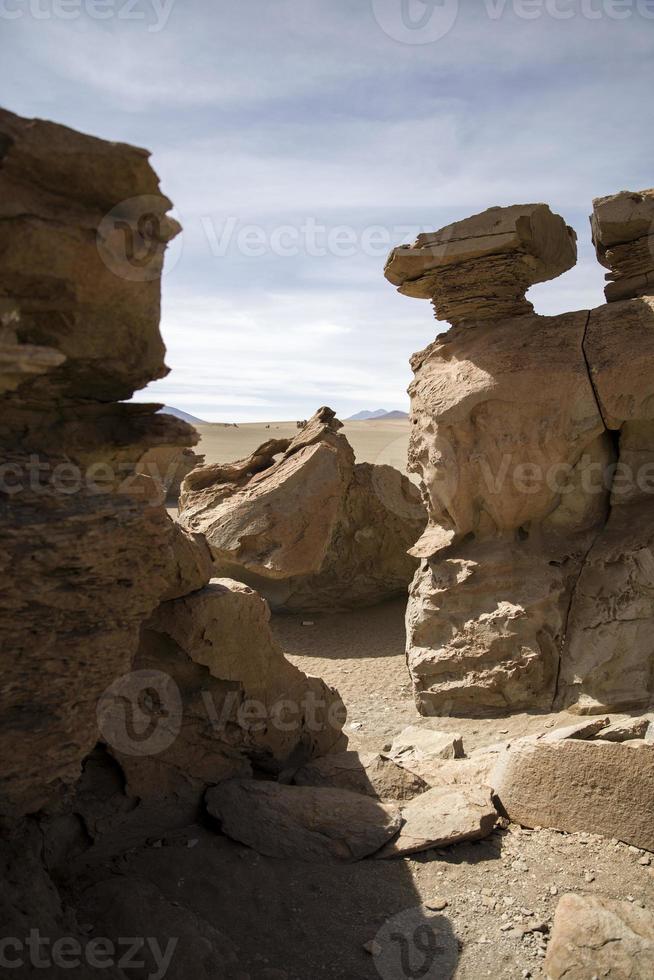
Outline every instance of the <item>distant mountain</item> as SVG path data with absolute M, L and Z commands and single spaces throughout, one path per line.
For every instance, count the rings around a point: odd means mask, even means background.
M 205 421 L 181 410 L 169 406 L 165 406 L 160 410 L 161 413 L 170 415 L 191 424 L 207 424 Z
M 350 417 L 345 421 L 360 421 L 383 420 L 401 419 L 408 418 L 408 413 L 399 410 L 391 411 L 383 409 L 379 409 L 374 411 L 363 410 Z

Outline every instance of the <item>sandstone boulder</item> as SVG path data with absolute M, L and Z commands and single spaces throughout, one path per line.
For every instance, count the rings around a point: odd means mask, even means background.
M 179 231 L 145 151 L 79 134 L 60 126 L 0 111 L 0 441 L 9 491 L 0 498 L 0 610 L 0 665 L 3 676 L 0 716 L 4 739 L 0 776 L 0 812 L 11 817 L 38 810 L 78 778 L 82 761 L 97 741 L 96 705 L 104 689 L 130 669 L 141 626 L 176 577 L 172 527 L 148 480 L 135 476 L 136 462 L 151 445 L 192 445 L 194 430 L 178 420 L 156 416 L 157 406 L 118 403 L 150 381 L 165 376 L 164 347 L 159 331 L 160 277 L 166 243 Z M 129 234 L 138 255 L 125 247 Z
M 219 820 L 224 833 L 266 855 L 310 862 L 349 862 L 359 860 L 377 851 L 399 831 L 401 822 L 399 811 L 390 805 L 377 802 L 366 796 L 338 789 L 291 786 L 248 780 L 230 780 L 208 791 L 206 798 L 207 809 L 212 816 Z
M 575 232 L 545 204 L 527 204 L 501 208 L 496 207 L 433 232 L 419 235 L 414 245 L 394 248 L 386 264 L 385 276 L 404 295 L 432 300 L 437 318 L 455 323 L 530 313 L 534 306 L 524 298 L 526 291 L 533 284 L 555 278 L 575 265 L 577 256 Z
M 383 801 L 404 800 L 411 799 L 427 789 L 427 784 L 419 777 L 377 753 L 363 753 L 350 751 L 342 753 L 333 753 L 306 764 L 294 773 L 293 781 L 296 785 L 335 788 L 363 794 Z
M 137 465 L 137 472 L 143 473 L 151 477 L 161 488 L 169 505 L 176 505 L 180 496 L 182 482 L 192 470 L 204 464 L 205 456 L 194 452 L 190 449 L 173 446 L 164 446 L 150 449 L 142 456 Z
M 555 914 L 553 931 L 544 963 L 545 974 L 551 980 L 587 980 L 592 977 L 608 977 L 612 980 L 648 980 L 654 973 L 654 914 L 629 902 L 621 902 L 602 897 L 567 894 L 560 899 Z
M 162 603 L 145 625 L 131 676 L 108 691 L 100 705 L 99 718 L 104 741 L 126 774 L 128 793 L 146 799 L 173 794 L 198 801 L 205 788 L 227 778 L 250 775 L 252 761 L 273 773 L 343 747 L 345 710 L 337 693 L 318 678 L 309 677 L 288 662 L 272 636 L 269 625 L 270 612 L 266 603 L 253 589 L 235 581 L 214 579 L 207 587 L 175 600 Z M 130 702 L 134 717 L 130 729 L 125 722 L 125 701 Z M 150 690 L 153 707 L 142 706 L 142 694 Z
M 417 797 L 401 808 L 403 823 L 398 836 L 387 844 L 376 856 L 380 858 L 390 858 L 418 852 L 435 847 L 444 847 L 472 840 L 482 839 L 491 833 L 496 823 L 498 815 L 491 801 L 491 792 L 488 786 L 472 786 L 460 785 L 433 788 Z
M 619 301 L 637 296 L 654 294 L 654 188 L 637 192 L 627 191 L 594 200 L 591 221 L 593 240 L 599 262 L 610 271 L 606 276 L 608 283 L 604 291 L 608 302 Z
M 307 611 L 372 604 L 405 591 L 417 564 L 407 553 L 424 528 L 425 516 L 418 491 L 407 478 L 389 466 L 355 465 L 353 451 L 340 431 L 341 425 L 329 408 L 320 409 L 293 440 L 272 440 L 258 448 L 248 459 L 229 464 L 201 467 L 189 475 L 182 486 L 180 521 L 187 529 L 205 534 L 213 555 L 217 573 L 242 580 L 262 593 L 274 607 Z
M 424 773 L 429 773 L 433 767 L 436 760 L 458 759 L 464 757 L 463 740 L 461 734 L 441 731 L 430 727 L 413 725 L 406 728 L 394 738 L 387 756 L 392 762 L 419 777 L 425 779 Z
M 654 805 L 654 746 L 646 744 L 636 751 L 625 745 L 608 742 L 569 739 L 553 742 L 526 739 L 512 745 L 509 751 L 500 759 L 492 777 L 492 785 L 506 813 L 512 821 L 528 827 L 543 826 L 569 832 L 589 832 L 617 838 L 640 848 L 654 851 L 654 825 L 651 816 Z

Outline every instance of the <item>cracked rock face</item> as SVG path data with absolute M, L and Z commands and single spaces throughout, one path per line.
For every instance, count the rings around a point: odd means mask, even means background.
M 186 528 L 204 533 L 211 549 L 217 574 L 236 578 L 256 588 L 275 607 L 307 611 L 372 604 L 406 591 L 417 564 L 407 553 L 424 528 L 425 515 L 418 489 L 402 474 L 390 466 L 355 464 L 353 452 L 331 410 L 323 408 L 304 426 L 293 440 L 272 440 L 258 448 L 248 459 L 229 464 L 201 467 L 189 474 L 182 486 L 180 521 Z
M 420 712 L 482 714 L 529 708 L 569 707 L 582 713 L 646 707 L 654 695 L 654 661 L 651 638 L 654 621 L 654 418 L 654 297 L 643 296 L 590 311 L 543 317 L 528 313 L 465 319 L 412 359 L 412 428 L 408 465 L 419 475 L 430 522 L 411 552 L 423 560 L 412 585 L 407 613 L 408 661 Z M 639 205 L 633 211 L 635 226 L 608 223 L 607 210 L 600 212 L 605 236 L 641 235 L 648 211 Z

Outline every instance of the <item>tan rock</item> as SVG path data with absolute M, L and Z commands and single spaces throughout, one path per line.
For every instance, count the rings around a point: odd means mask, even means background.
M 626 718 L 615 721 L 602 730 L 598 736 L 602 741 L 621 742 L 646 740 L 644 739 L 653 721 L 653 715 L 644 715 L 646 716 L 631 718 Z
M 422 779 L 386 758 L 376 753 L 363 753 L 349 751 L 342 753 L 332 753 L 305 765 L 295 772 L 293 780 L 296 785 L 335 788 L 361 793 L 383 801 L 402 800 L 411 799 L 427 789 L 427 784 Z
M 349 862 L 359 860 L 375 852 L 398 832 L 401 822 L 399 811 L 390 805 L 377 802 L 366 796 L 344 790 L 285 785 L 247 780 L 230 780 L 208 791 L 206 797 L 207 809 L 212 816 L 219 820 L 224 833 L 266 855 L 310 862 Z
M 576 235 L 560 216 L 553 214 L 545 204 L 526 204 L 502 208 L 496 207 L 448 226 L 433 233 L 421 234 L 412 246 L 402 246 L 392 251 L 385 268 L 385 277 L 407 296 L 432 299 L 437 317 L 453 323 L 529 313 L 534 308 L 525 298 L 526 291 L 532 284 L 556 278 L 576 263 Z
M 512 821 L 528 827 L 543 826 L 569 832 L 590 832 L 621 840 L 647 850 L 654 850 L 654 826 L 651 816 L 654 805 L 654 745 L 635 751 L 624 745 L 607 742 L 568 739 L 550 743 L 526 738 L 514 744 L 500 761 L 492 777 L 492 785 L 504 809 Z
M 621 902 L 602 897 L 567 894 L 560 899 L 555 914 L 553 931 L 544 963 L 545 972 L 549 980 L 586 980 L 593 976 L 609 977 L 613 980 L 648 980 L 654 973 L 654 914 L 629 902 Z
M 606 276 L 608 282 L 604 292 L 609 303 L 641 295 L 654 294 L 654 188 L 635 192 L 627 191 L 593 200 L 593 213 L 590 220 L 594 244 L 599 262 L 611 271 Z
M 461 546 L 443 558 L 425 562 L 412 583 L 407 611 L 407 659 L 419 712 L 426 715 L 479 716 L 535 707 L 549 710 L 555 695 L 560 654 L 571 591 L 578 575 L 581 559 L 591 543 L 585 539 L 576 545 L 577 562 L 567 549 L 544 555 L 538 547 L 500 541 Z
M 137 471 L 148 475 L 161 486 L 167 500 L 172 504 L 176 504 L 180 495 L 182 482 L 192 470 L 204 464 L 205 455 L 194 453 L 191 449 L 175 446 L 164 446 L 150 449 L 142 456 L 137 465 Z
M 398 836 L 386 845 L 375 857 L 382 858 L 392 858 L 425 850 L 435 847 L 443 847 L 471 840 L 481 839 L 491 833 L 497 820 L 498 815 L 491 801 L 490 787 L 472 787 L 460 785 L 435 788 L 429 790 L 401 808 L 403 823 Z
M 385 753 L 391 761 L 417 776 L 426 780 L 425 774 L 430 772 L 438 760 L 458 759 L 464 757 L 463 741 L 462 736 L 458 733 L 440 731 L 430 727 L 413 725 L 406 728 L 394 738 L 389 752 Z
M 523 528 L 527 535 L 531 524 L 544 523 L 552 532 L 567 533 L 598 525 L 605 515 L 609 490 L 598 493 L 596 482 L 581 479 L 589 464 L 609 465 L 615 456 L 605 431 L 582 351 L 588 315 L 577 313 L 552 318 L 533 316 L 477 324 L 474 330 L 462 328 L 450 330 L 412 360 L 415 377 L 410 387 L 413 420 L 409 452 L 409 468 L 420 476 L 428 508 L 430 526 L 452 533 L 442 548 L 471 533 L 481 540 Z M 420 543 L 411 552 L 421 557 L 431 557 L 436 551 L 432 542 Z
M 407 478 L 389 466 L 354 465 L 354 456 L 331 409 L 321 409 L 292 440 L 273 440 L 258 448 L 248 460 L 196 469 L 183 484 L 180 520 L 185 527 L 206 534 L 218 573 L 242 580 L 262 593 L 274 607 L 309 611 L 367 605 L 404 593 L 418 564 L 406 553 L 424 528 L 425 516 L 419 492 Z

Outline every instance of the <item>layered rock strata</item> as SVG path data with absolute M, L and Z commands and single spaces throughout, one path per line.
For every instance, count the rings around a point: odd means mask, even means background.
M 322 407 L 292 440 L 269 440 L 245 460 L 197 468 L 184 480 L 180 502 L 180 522 L 187 528 L 205 535 L 211 549 L 217 574 L 233 577 L 255 587 L 276 607 L 307 611 L 372 604 L 405 592 L 418 563 L 406 553 L 420 535 L 426 520 L 419 492 L 407 478 L 390 466 L 355 464 L 353 452 L 332 410 Z
M 424 562 L 413 581 L 407 615 L 409 660 L 419 710 L 424 713 L 489 713 L 528 708 L 573 707 L 582 712 L 646 707 L 654 695 L 651 629 L 654 618 L 654 559 L 652 551 L 654 432 L 652 425 L 654 346 L 654 298 L 645 296 L 589 311 L 542 318 L 526 310 L 508 317 L 505 302 L 484 288 L 485 304 L 413 357 L 412 416 L 409 468 L 419 475 L 430 522 L 412 552 Z M 401 267 L 404 283 L 423 282 L 425 260 L 420 250 L 396 249 L 386 266 L 394 283 Z M 532 224 L 531 251 L 550 255 L 557 224 L 552 215 L 546 223 Z M 473 304 L 485 270 L 475 286 L 474 259 L 459 280 L 461 291 Z M 605 235 L 629 235 L 629 221 L 611 226 L 602 201 L 596 223 Z M 474 238 L 480 222 L 479 216 L 457 224 L 457 242 Z M 509 223 L 523 208 L 493 209 L 498 229 Z M 643 232 L 641 209 L 635 208 L 633 237 Z M 438 267 L 424 283 L 425 296 L 439 279 Z M 515 286 L 522 288 L 524 279 L 516 275 Z

